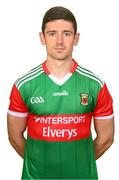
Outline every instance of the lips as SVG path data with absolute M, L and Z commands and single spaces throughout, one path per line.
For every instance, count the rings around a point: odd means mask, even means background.
M 54 48 L 56 51 L 64 51 L 66 49 L 63 47 L 58 47 Z

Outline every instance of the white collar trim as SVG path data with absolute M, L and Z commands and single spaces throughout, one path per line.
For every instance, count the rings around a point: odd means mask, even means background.
M 56 84 L 61 86 L 62 85 L 72 76 L 72 73 L 68 73 L 65 77 L 61 78 L 58 78 L 51 74 L 48 75 L 50 79 L 56 83 Z

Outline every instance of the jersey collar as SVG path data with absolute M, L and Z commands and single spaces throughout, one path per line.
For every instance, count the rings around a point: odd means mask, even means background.
M 44 72 L 48 75 L 50 75 L 51 74 L 48 69 L 46 65 L 47 59 L 42 65 Z M 74 64 L 70 71 L 71 74 L 72 72 L 72 75 L 75 71 L 78 65 L 78 63 L 73 59 Z

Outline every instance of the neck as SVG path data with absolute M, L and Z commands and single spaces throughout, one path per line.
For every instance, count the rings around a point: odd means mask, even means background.
M 52 60 L 54 61 L 50 60 L 47 60 L 46 65 L 48 69 L 51 74 L 58 78 L 62 78 L 66 76 L 71 70 L 72 66 L 73 68 L 73 64 L 74 64 L 72 59 L 67 59 L 69 60 Z

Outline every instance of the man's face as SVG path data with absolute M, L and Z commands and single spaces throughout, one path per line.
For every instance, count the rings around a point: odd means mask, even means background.
M 40 33 L 41 41 L 42 44 L 45 45 L 46 45 L 47 54 L 47 58 L 58 60 L 64 60 L 72 58 L 72 56 L 73 46 L 77 44 L 78 42 L 79 34 L 74 34 L 74 30 L 73 25 L 71 22 L 64 20 L 56 20 L 46 23 L 44 34 L 42 33 Z

